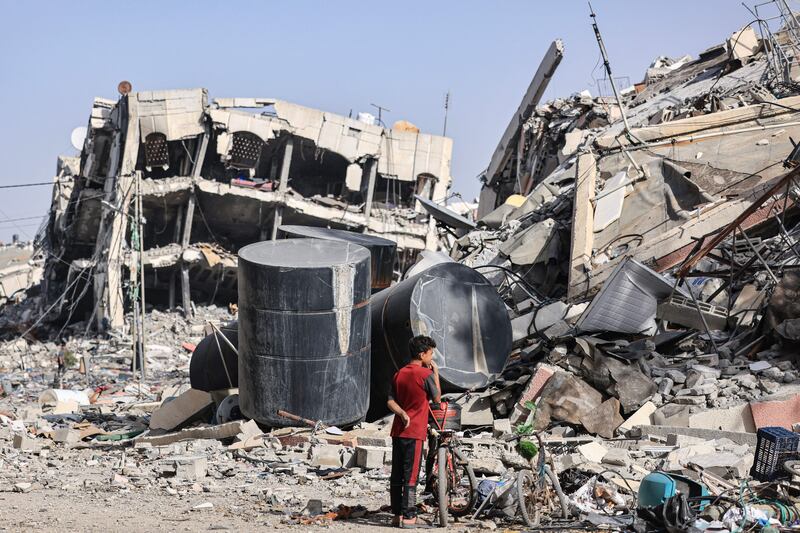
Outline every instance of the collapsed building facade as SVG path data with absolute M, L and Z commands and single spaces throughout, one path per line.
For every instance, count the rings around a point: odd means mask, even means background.
M 127 289 L 141 240 L 144 287 L 148 302 L 174 306 L 179 302 L 187 312 L 193 302 L 236 301 L 236 251 L 246 244 L 275 238 L 280 224 L 297 224 L 352 230 L 386 237 L 398 243 L 399 271 L 422 250 L 439 246 L 435 225 L 417 206 L 415 195 L 442 202 L 450 185 L 451 139 L 423 133 L 405 120 L 389 128 L 279 100 L 260 98 L 222 98 L 209 103 L 206 89 L 181 90 L 129 92 L 116 101 L 100 98 L 94 100 L 86 139 L 79 158 L 60 157 L 46 239 L 48 255 L 44 278 L 45 301 L 57 315 L 91 318 L 101 329 L 122 327 L 129 294 Z M 141 212 L 142 226 L 133 218 L 137 202 Z
M 500 142 L 484 175 L 478 215 L 480 229 L 456 241 L 452 256 L 473 265 L 489 264 L 512 269 L 547 296 L 579 301 L 595 293 L 626 256 L 634 258 L 662 273 L 686 260 L 698 241 L 735 220 L 786 172 L 782 165 L 793 149 L 792 139 L 800 139 L 797 85 L 778 76 L 774 66 L 775 42 L 793 37 L 788 31 L 762 39 L 748 26 L 718 45 L 702 52 L 698 59 L 658 60 L 639 84 L 622 91 L 622 110 L 614 97 L 593 97 L 587 91 L 540 105 L 538 101 L 563 54 L 561 41 L 554 42 Z M 793 200 L 768 202 L 740 225 L 743 231 L 754 236 L 780 213 L 794 206 Z

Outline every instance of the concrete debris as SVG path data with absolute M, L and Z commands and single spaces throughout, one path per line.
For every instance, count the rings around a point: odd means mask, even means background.
M 478 479 L 473 493 L 483 498 L 530 468 L 552 468 L 553 503 L 563 491 L 564 513 L 536 502 L 545 529 L 738 530 L 752 516 L 764 516 L 745 527 L 767 531 L 783 517 L 764 501 L 794 507 L 800 485 L 789 464 L 771 464 L 768 481 L 759 460 L 772 433 L 800 428 L 800 213 L 795 180 L 800 176 L 800 126 L 793 113 L 800 107 L 795 60 L 778 52 L 795 48 L 795 31 L 744 27 L 694 59 L 658 57 L 635 85 L 622 89 L 619 100 L 585 91 L 546 102 L 540 100 L 565 51 L 560 39 L 552 43 L 488 163 L 474 221 L 467 202 L 459 213 L 445 209 L 453 142 L 402 121 L 388 129 L 364 114 L 350 118 L 270 98 L 223 98 L 209 103 L 205 89 L 129 92 L 118 100 L 95 99 L 81 158 L 61 158 L 42 258 L 25 244 L 0 249 L 0 493 L 158 494 L 188 511 L 211 510 L 271 526 L 312 525 L 382 514 L 392 459 L 391 418 L 378 415 L 341 424 L 269 408 L 281 422 L 249 420 L 241 406 L 264 405 L 256 392 L 238 389 L 242 351 L 257 343 L 259 365 L 283 355 L 286 309 L 256 309 L 239 300 L 239 248 L 276 237 L 283 221 L 377 235 L 396 243 L 398 255 L 378 261 L 388 274 L 379 287 L 363 278 L 364 300 L 353 301 L 354 269 L 331 265 L 331 295 L 305 294 L 309 325 L 325 314 L 332 326 L 330 338 L 304 342 L 302 353 L 374 356 L 378 340 L 386 345 L 386 368 L 395 369 L 401 349 L 376 323 L 388 316 L 377 304 L 405 277 L 425 278 L 428 268 L 459 268 L 474 280 L 436 278 L 436 294 L 464 293 L 473 321 L 463 321 L 462 309 L 444 309 L 439 298 L 429 305 L 450 322 L 435 325 L 436 334 L 474 347 L 464 363 L 482 376 L 479 382 L 451 380 L 444 386 L 456 444 Z M 486 352 L 500 344 L 486 317 L 511 323 L 499 367 L 488 372 Z M 364 398 L 385 398 L 388 382 L 381 382 L 372 363 L 358 373 Z M 307 385 L 308 360 L 279 382 L 288 396 Z M 495 508 L 475 521 L 490 530 L 520 519 Z M 355 379 L 318 359 L 334 387 Z M 707 506 L 683 505 L 694 488 L 712 496 Z M 315 390 L 296 407 L 330 401 L 331 391 Z M 237 326 L 257 315 L 274 333 Z M 476 286 L 498 303 L 494 312 L 480 307 Z M 251 284 L 268 301 L 276 286 L 268 281 Z M 666 508 L 692 514 L 672 525 Z M 643 505 L 656 485 L 661 507 Z M 455 376 L 470 369 L 440 364 Z M 402 319 L 397 331 L 419 326 Z

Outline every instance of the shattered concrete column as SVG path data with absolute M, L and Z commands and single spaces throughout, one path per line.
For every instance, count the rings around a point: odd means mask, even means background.
M 512 155 L 516 153 L 522 126 L 532 114 L 548 85 L 563 57 L 564 48 L 562 40 L 558 39 L 551 43 L 515 113 L 511 119 L 493 154 L 485 175 L 487 186 L 491 186 L 495 177 L 505 169 Z M 491 199 L 492 203 L 480 202 L 478 216 L 480 218 L 495 208 L 491 194 L 487 193 L 486 201 Z
M 375 186 L 377 174 L 378 160 L 371 157 L 368 161 L 367 166 L 364 170 L 367 181 L 367 186 L 365 203 L 364 208 L 364 217 L 365 221 L 363 231 L 366 232 L 368 231 Z
M 128 210 L 133 191 L 133 180 L 139 149 L 139 127 L 138 102 L 136 93 L 131 93 L 125 99 L 127 111 L 127 125 L 124 141 L 124 148 L 118 177 L 108 176 L 105 187 L 105 201 L 113 207 L 103 206 L 103 217 L 98 234 L 95 251 L 97 259 L 95 278 L 95 304 L 97 308 L 96 317 L 99 329 L 118 329 L 124 325 L 124 301 L 122 289 L 122 253 L 128 221 Z M 111 217 L 110 228 L 105 222 L 106 215 Z
M 288 182 L 293 150 L 293 138 L 291 135 L 287 140 L 283 154 L 283 160 L 281 165 L 278 192 L 285 193 L 288 187 Z M 275 240 L 277 237 L 277 231 L 282 222 L 283 206 L 281 203 L 275 210 L 272 229 L 271 240 Z
M 570 254 L 570 262 L 568 298 L 573 298 L 584 293 L 588 286 L 587 281 L 590 275 L 593 244 L 594 210 L 591 201 L 595 194 L 596 172 L 596 161 L 593 152 L 589 152 L 580 154 L 575 165 L 576 173 L 575 193 L 573 203 L 572 230 L 572 238 Z
M 208 145 L 210 133 L 207 125 L 206 130 L 203 134 L 195 156 L 195 162 L 192 171 L 192 189 L 186 204 L 185 211 L 183 218 L 183 230 L 181 240 L 181 257 L 180 261 L 181 277 L 182 304 L 184 316 L 191 316 L 192 312 L 191 307 L 191 298 L 189 274 L 189 264 L 183 260 L 183 255 L 190 243 L 191 234 L 196 198 L 196 181 L 199 178 Z
M 177 211 L 174 229 L 173 243 L 182 242 L 182 227 L 183 209 L 178 207 Z M 176 303 L 176 295 L 177 271 L 173 271 L 170 281 L 169 290 L 169 310 L 174 310 Z
M 181 278 L 182 304 L 184 315 L 191 316 L 191 301 L 189 271 L 189 264 L 183 260 L 183 254 L 189 245 L 195 205 L 195 192 L 191 190 L 185 209 L 183 231 L 181 243 Z

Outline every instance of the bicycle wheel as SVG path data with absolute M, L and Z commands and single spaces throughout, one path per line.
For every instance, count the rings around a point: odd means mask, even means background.
M 436 490 L 439 512 L 439 521 L 441 527 L 447 527 L 448 523 L 448 487 L 447 448 L 441 446 L 437 452 L 437 463 L 436 467 L 437 473 L 436 481 L 437 485 Z
M 449 464 L 451 473 L 450 478 L 448 510 L 453 516 L 460 517 L 465 516 L 471 512 L 475 503 L 477 491 L 477 479 L 471 466 L 458 449 L 454 447 L 450 449 L 450 455 L 451 461 Z
M 433 469 L 433 493 L 439 507 L 440 524 L 444 526 L 448 523 L 448 515 L 459 517 L 467 515 L 474 507 L 477 485 L 477 481 L 473 469 L 456 448 L 449 448 L 442 446 L 437 451 L 437 459 Z
M 569 514 L 568 502 L 560 487 L 556 476 L 549 467 L 545 467 L 543 477 L 526 470 L 521 470 L 518 475 L 517 484 L 519 507 L 523 520 L 528 527 L 537 527 L 541 524 L 542 518 L 568 518 Z

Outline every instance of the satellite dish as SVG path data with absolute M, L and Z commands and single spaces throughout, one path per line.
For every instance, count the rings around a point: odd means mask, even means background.
M 88 130 L 86 126 L 80 126 L 73 129 L 70 139 L 71 144 L 77 151 L 82 151 L 87 134 Z
M 476 224 L 445 207 L 435 203 L 428 199 L 415 194 L 415 198 L 420 202 L 422 206 L 434 219 L 443 224 L 458 230 L 470 230 L 475 228 Z
M 125 95 L 131 92 L 132 88 L 132 86 L 130 82 L 126 80 L 122 80 L 124 81 L 119 82 L 118 87 L 117 86 L 118 91 L 121 95 Z

